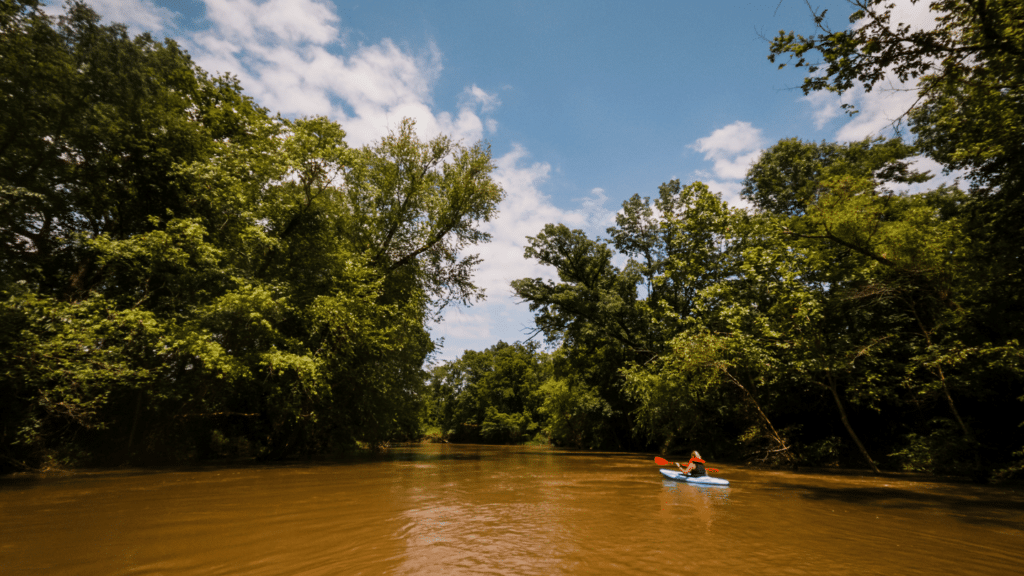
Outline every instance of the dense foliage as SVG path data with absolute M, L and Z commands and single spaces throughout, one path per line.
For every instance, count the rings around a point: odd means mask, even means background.
M 830 30 L 825 13 L 814 13 L 815 35 L 780 32 L 772 44 L 770 60 L 789 55 L 808 72 L 803 91 L 871 89 L 887 78 L 918 81 L 919 100 L 904 115 L 913 143 L 896 138 L 837 143 L 784 139 L 765 151 L 749 171 L 741 194 L 755 207 L 750 211 L 730 210 L 701 183 L 663 185 L 657 200 L 635 197 L 624 203 L 606 242 L 553 223 L 531 238 L 525 255 L 557 270 L 558 282 L 522 278 L 512 285 L 536 314 L 537 329 L 555 346 L 552 386 L 546 387 L 547 428 L 553 442 L 581 446 L 704 450 L 779 463 L 860 463 L 869 467 L 1008 476 L 1024 469 L 1022 418 L 1024 351 L 1020 346 L 1022 277 L 1024 144 L 1024 14 L 1021 2 L 942 0 L 930 2 L 937 25 L 920 30 L 892 21 L 895 4 L 882 0 L 854 0 L 849 29 Z M 964 170 L 969 187 L 937 186 L 920 193 L 931 177 L 910 169 L 916 154 L 928 155 L 949 170 Z M 614 249 L 629 259 L 621 269 L 613 265 Z
M 1024 17 L 1020 2 L 935 0 L 936 27 L 919 31 L 891 22 L 893 4 L 880 0 L 855 0 L 850 28 L 830 30 L 824 13 L 814 15 L 815 35 L 778 34 L 768 58 L 790 56 L 809 69 L 804 91 L 871 89 L 886 78 L 918 79 L 919 101 L 905 114 L 909 135 L 844 143 L 783 139 L 763 152 L 742 185 L 750 210 L 733 209 L 701 182 L 663 184 L 653 200 L 636 195 L 625 202 L 605 240 L 553 222 L 528 239 L 525 256 L 553 269 L 558 279 L 524 278 L 512 282 L 547 345 L 503 342 L 424 371 L 434 346 L 424 326 L 451 304 L 468 304 L 483 296 L 471 279 L 477 258 L 464 252 L 489 238 L 477 228 L 494 214 L 503 192 L 490 178 L 490 152 L 439 138 L 423 142 L 410 121 L 372 147 L 348 148 L 341 127 L 323 118 L 282 119 L 255 105 L 231 77 L 211 78 L 172 42 L 128 37 L 122 26 L 101 26 L 94 12 L 77 2 L 57 22 L 43 15 L 34 0 L 0 0 L 0 459 L 7 470 L 87 461 L 114 462 L 236 454 L 279 457 L 424 436 L 455 442 L 542 442 L 586 448 L 688 450 L 778 464 L 811 463 L 1007 477 L 1024 472 L 1024 351 L 1021 347 L 1024 225 Z M 966 176 L 960 185 L 930 185 L 931 175 L 912 169 L 921 153 Z
M 1020 318 L 994 318 L 985 297 L 994 281 L 990 259 L 969 234 L 971 197 L 946 185 L 912 195 L 904 187 L 930 178 L 909 168 L 915 149 L 895 138 L 838 144 L 786 139 L 767 150 L 749 171 L 742 194 L 756 207 L 752 212 L 730 209 L 702 184 L 665 183 L 656 201 L 635 197 L 626 201 L 609 235 L 614 248 L 629 258 L 621 269 L 612 264 L 612 246 L 560 225 L 549 225 L 530 241 L 525 255 L 557 269 L 559 280 L 520 279 L 512 287 L 535 311 L 538 328 L 553 346 L 551 383 L 543 387 L 545 427 L 553 443 L 590 447 L 677 450 L 700 448 L 710 455 L 741 456 L 771 463 L 860 464 L 870 467 L 987 475 L 1000 468 L 1007 475 L 1015 470 L 1012 453 L 1021 446 L 1020 411 L 1022 349 L 1007 326 Z
M 86 5 L 74 2 L 58 21 L 44 15 L 34 0 L 2 0 L 0 10 L 0 244 L 0 455 L 6 468 L 32 468 L 62 463 L 135 461 L 237 453 L 276 457 L 419 436 L 426 373 L 421 367 L 434 347 L 424 325 L 452 302 L 470 303 L 482 295 L 470 277 L 478 258 L 463 255 L 466 248 L 489 239 L 477 226 L 494 214 L 503 192 L 492 180 L 489 149 L 463 146 L 444 137 L 422 142 L 410 121 L 374 145 L 355 150 L 345 145 L 343 129 L 324 118 L 282 120 L 254 104 L 231 77 L 211 78 L 171 41 L 158 42 L 146 35 L 130 39 L 122 26 L 104 26 Z
M 508 344 L 500 342 L 482 352 L 468 351 L 457 360 L 434 367 L 428 388 L 426 424 L 433 429 L 432 437 L 459 442 L 518 443 L 533 441 L 541 437 L 545 394 L 543 388 L 550 376 L 550 361 L 544 353 L 539 352 L 536 344 Z

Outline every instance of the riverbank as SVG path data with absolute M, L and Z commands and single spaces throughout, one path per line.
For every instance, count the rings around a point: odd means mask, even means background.
M 268 467 L 282 467 L 328 465 L 390 460 L 394 458 L 394 453 L 417 447 L 443 447 L 454 450 L 485 448 L 497 449 L 508 448 L 548 449 L 554 453 L 588 455 L 605 458 L 626 457 L 653 463 L 654 458 L 661 454 L 614 451 L 590 450 L 554 447 L 549 444 L 530 443 L 515 445 L 504 445 L 453 443 L 425 439 L 419 442 L 397 442 L 375 447 L 364 444 L 352 450 L 329 455 L 295 456 L 277 460 L 260 459 L 253 457 L 212 458 L 192 461 L 137 464 L 123 464 L 115 466 L 52 467 L 40 470 L 26 470 L 0 474 L 0 480 L 25 478 L 55 479 L 115 474 L 226 470 Z M 715 475 L 726 476 L 730 468 L 742 469 L 751 473 L 769 473 L 782 472 L 826 478 L 872 478 L 914 482 L 936 482 L 966 485 L 1010 487 L 1024 487 L 1024 480 L 1019 478 L 997 479 L 981 482 L 965 476 L 939 475 L 920 472 L 886 470 L 876 473 L 866 468 L 807 466 L 774 466 L 726 459 L 709 461 L 709 466 L 720 468 L 721 472 Z M 687 461 L 685 455 L 669 455 L 669 461 Z

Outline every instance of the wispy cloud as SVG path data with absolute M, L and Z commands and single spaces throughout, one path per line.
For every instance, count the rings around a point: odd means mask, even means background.
M 150 0 L 89 0 L 88 4 L 99 14 L 104 15 L 109 21 L 125 24 L 131 34 L 136 35 L 146 32 L 160 32 L 172 25 L 177 14 L 170 10 L 157 6 Z M 43 10 L 52 17 L 64 13 L 63 1 L 59 0 L 48 0 Z
M 800 99 L 807 102 L 812 106 L 815 126 L 816 129 L 820 130 L 830 121 L 843 113 L 841 106 L 842 102 L 838 95 L 825 91 L 817 91 L 809 94 Z
M 765 144 L 761 129 L 755 127 L 749 122 L 737 121 L 712 132 L 709 136 L 696 140 L 691 146 L 694 150 L 704 153 L 704 159 L 712 162 L 711 172 L 702 171 L 697 174 L 712 190 L 719 193 L 733 206 L 746 207 L 747 203 L 739 197 L 740 181 L 744 178 L 748 169 L 759 157 Z
M 479 105 L 482 112 L 490 112 L 496 109 L 501 103 L 496 93 L 489 93 L 474 84 L 470 87 L 468 87 L 464 90 L 462 99 L 465 105 L 475 106 Z
M 889 80 L 876 84 L 870 92 L 865 91 L 863 85 L 858 85 L 841 95 L 820 91 L 801 98 L 812 107 L 816 129 L 821 129 L 830 121 L 842 115 L 840 104 L 845 103 L 852 105 L 859 110 L 858 114 L 842 123 L 835 133 L 836 140 L 843 142 L 855 141 L 870 137 L 890 134 L 897 123 L 917 100 L 917 78 L 902 83 L 894 78 L 890 68 Z M 909 25 L 912 31 L 933 29 L 936 25 L 939 14 L 930 10 L 930 2 L 905 0 L 894 0 L 889 29 L 895 30 L 900 24 Z M 867 23 L 869 19 L 865 18 L 849 24 L 851 29 L 858 29 Z

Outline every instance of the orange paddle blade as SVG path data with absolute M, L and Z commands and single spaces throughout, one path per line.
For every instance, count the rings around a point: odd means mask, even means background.
M 657 465 L 666 466 L 671 464 L 671 463 L 663 458 L 659 457 L 655 457 L 654 460 Z

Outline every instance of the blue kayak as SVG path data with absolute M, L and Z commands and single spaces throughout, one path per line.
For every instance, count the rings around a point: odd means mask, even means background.
M 677 470 L 667 469 L 660 469 L 660 472 L 665 476 L 673 480 L 692 484 L 722 486 L 729 486 L 729 481 L 724 479 L 708 476 L 688 476 Z

